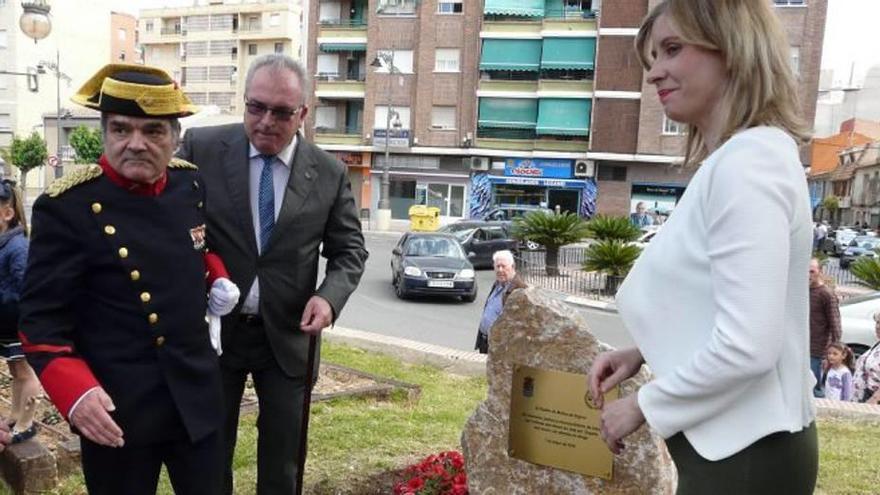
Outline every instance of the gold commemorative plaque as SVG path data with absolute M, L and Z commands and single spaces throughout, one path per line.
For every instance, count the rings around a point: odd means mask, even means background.
M 600 410 L 594 407 L 590 398 L 587 375 L 543 369 L 517 365 L 514 370 L 512 386 L 509 437 L 509 456 L 515 458 L 537 464 L 610 480 L 612 476 L 613 455 L 600 437 Z M 605 395 L 605 401 L 616 400 L 619 390 L 615 388 Z

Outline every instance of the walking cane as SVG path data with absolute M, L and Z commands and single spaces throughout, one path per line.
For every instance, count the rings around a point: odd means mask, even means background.
M 312 383 L 314 379 L 314 369 L 317 337 L 314 335 L 309 335 L 308 357 L 305 381 L 305 385 L 300 434 L 296 491 L 297 495 L 303 494 L 303 480 L 304 470 L 307 448 L 307 437 L 312 389 Z

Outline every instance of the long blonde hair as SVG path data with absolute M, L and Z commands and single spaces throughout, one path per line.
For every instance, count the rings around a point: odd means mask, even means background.
M 720 102 L 724 123 L 719 143 L 723 143 L 739 130 L 762 125 L 780 127 L 801 143 L 809 140 L 809 128 L 802 117 L 796 80 L 791 70 L 789 47 L 784 29 L 769 0 L 665 0 L 653 8 L 643 21 L 635 41 L 636 50 L 645 69 L 649 71 L 653 61 L 650 51 L 650 36 L 655 22 L 660 15 L 667 14 L 679 31 L 684 42 L 718 52 L 726 64 L 728 82 Z M 693 126 L 688 124 L 688 135 L 685 151 L 684 166 L 697 165 L 710 154 L 704 136 Z

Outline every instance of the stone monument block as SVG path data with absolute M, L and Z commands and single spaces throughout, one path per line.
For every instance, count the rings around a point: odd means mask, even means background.
M 509 298 L 501 315 L 491 331 L 487 366 L 488 382 L 488 399 L 479 405 L 466 424 L 462 436 L 462 445 L 466 461 L 470 493 L 474 495 L 591 494 L 674 494 L 678 476 L 662 439 L 645 424 L 625 439 L 625 450 L 614 458 L 611 480 L 535 464 L 512 457 L 508 454 L 512 381 L 515 367 L 522 366 L 587 375 L 596 355 L 611 348 L 598 341 L 590 332 L 585 322 L 574 310 L 542 293 L 539 289 L 529 288 L 515 291 Z M 638 374 L 622 383 L 619 392 L 621 398 L 633 393 L 651 377 L 644 366 Z

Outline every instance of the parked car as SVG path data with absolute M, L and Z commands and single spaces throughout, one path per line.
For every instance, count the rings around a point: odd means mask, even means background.
M 847 268 L 858 259 L 863 257 L 872 258 L 876 258 L 877 254 L 876 250 L 880 245 L 880 238 L 872 236 L 856 236 L 844 250 L 840 257 L 839 263 L 841 268 Z
M 391 265 L 392 283 L 399 298 L 404 299 L 416 295 L 443 295 L 459 297 L 466 302 L 474 302 L 478 289 L 473 266 L 455 236 L 445 233 L 427 233 L 409 232 L 404 234 L 392 251 Z
M 469 259 L 475 268 L 493 268 L 492 256 L 496 251 L 509 250 L 515 253 L 519 250 L 519 242 L 510 235 L 511 222 L 471 220 L 464 220 L 443 226 L 438 232 L 450 233 L 455 236 L 461 244 Z
M 489 210 L 486 215 L 484 215 L 483 220 L 490 221 L 509 221 L 533 211 L 541 211 L 552 214 L 553 210 L 542 206 L 519 204 L 500 204 Z
M 840 303 L 840 307 L 842 334 L 842 341 L 851 347 L 856 355 L 859 355 L 867 350 L 876 342 L 875 327 L 873 315 L 880 311 L 880 291 L 849 298 Z
M 828 254 L 836 256 L 840 256 L 853 239 L 858 236 L 857 232 L 848 228 L 841 228 L 830 232 L 823 242 L 821 250 Z

